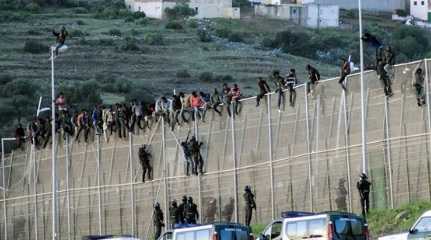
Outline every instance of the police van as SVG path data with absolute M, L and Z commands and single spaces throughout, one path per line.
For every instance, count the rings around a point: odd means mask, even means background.
M 243 225 L 235 223 L 212 223 L 214 224 L 202 225 L 198 226 L 175 229 L 172 234 L 172 240 L 251 240 L 252 236 L 249 228 Z
M 310 213 L 302 212 L 282 212 L 282 218 L 276 220 L 267 226 L 258 238 L 258 240 L 283 240 L 302 239 L 325 240 L 369 240 L 368 227 L 363 218 L 351 213 L 337 212 Z

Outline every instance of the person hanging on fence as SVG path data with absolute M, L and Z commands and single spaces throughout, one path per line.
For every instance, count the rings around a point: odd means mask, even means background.
M 339 179 L 335 202 L 337 207 L 337 210 L 342 211 L 347 211 L 348 209 L 347 210 L 346 198 L 348 193 L 346 188 L 345 185 L 346 180 L 344 178 L 340 178 L 342 179 Z
M 21 149 L 23 146 L 24 141 L 25 143 L 25 132 L 24 128 L 23 128 L 21 123 L 19 123 L 15 131 L 15 135 L 16 143 L 17 148 Z
M 63 25 L 59 33 L 54 30 L 52 32 L 55 37 L 56 35 L 56 42 L 54 53 L 55 51 L 55 56 L 58 56 L 59 49 L 64 46 L 66 39 L 68 35 L 68 32 L 67 32 L 65 27 Z
M 197 140 L 195 136 L 193 136 L 190 140 L 189 145 L 191 149 L 192 155 L 193 167 L 193 171 L 192 169 L 193 174 L 198 175 L 198 173 L 203 174 L 203 159 L 200 150 L 203 143 L 198 141 Z
M 142 182 L 145 182 L 145 177 L 146 173 L 147 175 L 148 180 L 152 180 L 152 171 L 153 169 L 150 163 L 150 161 L 152 157 L 152 155 L 149 149 L 149 146 L 145 144 L 139 148 L 139 158 L 143 173 L 142 174 Z
M 415 90 L 417 101 L 418 106 L 420 107 L 426 104 L 425 97 L 424 85 L 425 79 L 424 72 L 422 68 L 421 69 L 421 64 L 418 64 L 414 70 L 413 71 L 412 84 L 415 89 Z
M 229 201 L 224 207 L 222 212 L 223 220 L 226 222 L 231 222 L 232 217 L 235 205 L 234 204 L 234 198 L 230 197 Z
M 296 74 L 296 70 L 292 68 L 293 69 L 290 69 L 289 73 L 286 77 L 285 82 L 286 86 L 289 90 L 289 102 L 291 107 L 293 107 L 295 106 L 296 98 L 296 92 L 295 88 L 297 84 L 298 83 Z
M 307 64 L 306 67 L 306 72 L 307 70 L 309 80 L 307 86 L 307 94 L 313 94 L 315 89 L 315 88 L 320 80 L 320 74 L 317 69 L 313 67 L 309 64 Z
M 394 81 L 395 75 L 395 71 L 394 67 L 395 63 L 395 55 L 393 50 L 391 46 L 385 46 L 383 50 L 383 57 L 384 67 L 383 65 L 384 77 L 385 90 L 386 95 L 390 97 L 393 96 L 392 88 L 391 87 L 393 79 Z
M 160 237 L 162 230 L 162 229 L 165 225 L 164 222 L 164 218 L 163 213 L 158 202 L 156 202 L 154 206 L 154 210 L 153 217 L 155 232 L 154 236 L 155 240 L 156 240 Z
M 347 83 L 345 81 L 347 76 L 351 73 L 350 62 L 350 57 L 349 55 L 349 59 L 342 59 L 342 62 L 340 72 L 340 78 L 338 82 L 341 86 L 341 88 L 345 91 L 347 91 L 347 87 L 346 85 Z
M 250 226 L 251 221 L 252 217 L 252 213 L 253 209 L 256 209 L 255 197 L 251 190 L 250 186 L 246 185 L 244 191 L 245 191 L 243 196 L 245 201 L 245 224 L 246 226 Z
M 369 198 L 370 188 L 372 184 L 371 183 L 368 179 L 367 175 L 364 173 L 363 172 L 360 176 L 360 180 L 357 183 L 357 188 L 359 192 L 360 197 L 360 201 L 362 210 L 362 214 L 365 218 L 369 211 Z
M 258 78 L 258 83 L 259 91 L 260 91 L 256 98 L 256 106 L 257 108 L 260 104 L 261 99 L 265 97 L 265 95 L 271 91 L 269 86 L 265 80 L 261 77 Z
M 186 221 L 187 224 L 196 224 L 199 219 L 198 207 L 197 206 L 193 201 L 193 199 L 194 198 L 190 197 L 187 199 L 187 203 L 185 206 L 184 210 L 184 214 Z
M 361 38 L 361 40 L 368 44 L 372 47 L 376 48 L 376 54 L 375 52 L 376 62 L 376 68 L 378 65 L 378 60 L 380 56 L 380 53 L 383 47 L 383 45 L 380 40 L 377 39 L 377 37 L 369 33 L 364 33 L 364 34 Z
M 187 176 L 190 176 L 190 171 L 191 169 L 194 170 L 192 158 L 193 157 L 191 147 L 189 143 L 189 138 L 190 132 L 189 132 L 186 139 L 180 143 L 181 146 L 183 150 L 185 161 L 185 171 Z

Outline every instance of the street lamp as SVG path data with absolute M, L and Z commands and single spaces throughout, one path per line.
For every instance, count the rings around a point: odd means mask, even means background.
M 358 0 L 359 24 L 360 46 L 360 76 L 361 98 L 361 126 L 362 148 L 362 173 L 366 174 L 368 169 L 367 162 L 367 136 L 366 134 L 367 128 L 366 121 L 365 96 L 364 69 L 364 65 L 363 46 L 363 42 L 362 38 L 363 34 L 362 23 L 362 4 L 361 0 Z
M 5 182 L 5 153 L 4 142 L 7 141 L 14 141 L 17 139 L 15 138 L 1 138 L 1 142 L 2 152 L 1 156 L 2 166 L 2 181 L 3 185 L 2 189 L 3 193 L 3 209 L 4 215 L 3 213 L 4 223 L 4 235 L 5 239 L 8 239 L 7 232 L 7 221 L 6 202 L 6 192 L 7 190 Z
M 51 104 L 52 124 L 51 123 L 52 130 L 51 128 L 52 134 L 51 132 L 52 144 L 52 151 L 51 153 L 52 157 L 51 161 L 52 169 L 52 177 L 51 181 L 52 187 L 52 238 L 53 240 L 57 239 L 57 227 L 56 223 L 57 219 L 57 188 L 56 165 L 56 138 L 55 133 L 56 135 L 55 126 L 56 121 L 55 110 L 55 91 L 54 68 L 54 61 L 56 57 L 56 47 L 51 47 L 50 52 L 51 50 L 51 100 L 52 100 Z M 57 50 L 60 52 L 64 52 L 68 48 L 64 45 Z

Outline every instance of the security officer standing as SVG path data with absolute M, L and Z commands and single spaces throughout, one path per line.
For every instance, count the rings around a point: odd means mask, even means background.
M 155 240 L 157 240 L 160 236 L 162 231 L 162 227 L 164 227 L 164 218 L 162 210 L 160 209 L 160 205 L 157 201 L 154 206 L 154 211 L 153 216 L 155 231 L 155 236 L 154 234 Z
M 148 174 L 148 179 L 151 180 L 152 180 L 152 167 L 150 164 L 150 160 L 152 157 L 152 156 L 148 148 L 148 145 L 144 144 L 143 146 L 139 148 L 139 158 L 140 162 L 143 172 L 142 177 L 142 181 L 145 182 L 145 176 L 147 172 Z
M 246 226 L 250 226 L 252 215 L 252 210 L 255 209 L 256 209 L 255 198 L 254 194 L 251 191 L 251 189 L 249 185 L 245 186 L 245 192 L 243 196 L 245 201 L 245 224 Z
M 191 197 L 189 197 L 184 211 L 184 214 L 186 221 L 187 224 L 196 224 L 198 219 L 199 219 L 199 214 L 197 209 L 197 205 L 193 202 L 193 198 Z
M 181 215 L 179 215 L 178 206 L 176 200 L 174 200 L 171 202 L 171 206 L 169 208 L 169 212 L 171 228 L 173 229 L 175 228 L 175 224 L 177 224 L 181 223 Z
M 186 223 L 185 219 L 185 215 L 184 215 L 187 203 L 187 196 L 184 195 L 182 199 L 182 203 L 179 205 L 177 210 L 178 212 L 179 223 Z
M 362 215 L 365 217 L 367 213 L 368 215 L 369 209 L 369 196 L 371 183 L 368 179 L 367 175 L 364 173 L 363 172 L 360 176 L 360 180 L 357 183 L 357 188 L 359 192 L 362 210 Z

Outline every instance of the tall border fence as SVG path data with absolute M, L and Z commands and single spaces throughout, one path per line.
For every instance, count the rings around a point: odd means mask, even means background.
M 160 202 L 167 222 L 169 201 L 181 199 L 183 195 L 192 196 L 199 207 L 202 223 L 208 222 L 215 203 L 217 220 L 223 220 L 228 208 L 233 207 L 232 220 L 244 222 L 244 201 L 242 197 L 244 185 L 250 185 L 256 195 L 257 207 L 252 223 L 266 223 L 279 216 L 281 211 L 290 210 L 320 211 L 337 210 L 360 211 L 359 198 L 356 186 L 362 164 L 360 86 L 359 74 L 348 76 L 348 89 L 345 93 L 338 84 L 338 79 L 323 80 L 317 85 L 312 94 L 307 95 L 304 85 L 296 87 L 296 102 L 294 106 L 289 106 L 289 92 L 285 92 L 286 104 L 284 111 L 280 111 L 277 105 L 279 94 L 275 93 L 268 94 L 257 108 L 255 98 L 242 99 L 240 114 L 230 119 L 224 110 L 222 117 L 209 110 L 205 122 L 197 121 L 184 124 L 173 131 L 160 119 L 150 130 L 133 134 L 129 133 L 126 139 L 111 138 L 109 142 L 96 135 L 88 144 L 75 142 L 61 136 L 57 148 L 58 202 L 59 239 L 80 239 L 83 235 L 100 234 L 132 234 L 136 236 L 147 238 L 153 234 L 152 220 L 153 202 Z M 431 200 L 430 140 L 431 119 L 429 104 L 418 108 L 413 84 L 413 71 L 419 66 L 426 71 L 426 103 L 430 103 L 429 73 L 430 61 L 425 60 L 396 65 L 393 83 L 394 97 L 385 98 L 382 86 L 374 71 L 365 72 L 366 96 L 367 154 L 370 178 L 373 183 L 371 195 L 371 206 L 375 208 L 392 208 L 415 200 Z M 37 150 L 29 146 L 26 151 L 13 152 L 5 157 L 0 180 L 6 190 L 0 200 L 0 235 L 2 239 L 51 239 L 51 178 L 50 149 Z M 202 153 L 205 163 L 205 174 L 201 176 L 185 176 L 183 151 L 180 144 L 190 132 L 203 142 Z M 143 144 L 150 144 L 154 174 L 154 181 L 141 182 L 142 171 L 138 158 L 138 149 Z

